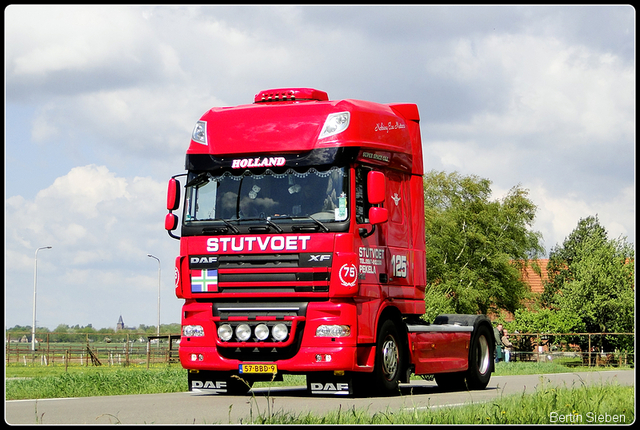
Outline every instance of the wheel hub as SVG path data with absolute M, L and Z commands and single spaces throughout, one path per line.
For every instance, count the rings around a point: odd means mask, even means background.
M 398 369 L 399 356 L 398 347 L 393 337 L 387 337 L 383 343 L 382 358 L 382 368 L 384 375 L 387 380 L 392 380 L 395 376 Z

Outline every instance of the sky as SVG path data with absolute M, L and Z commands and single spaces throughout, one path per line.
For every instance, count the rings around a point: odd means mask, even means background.
M 538 210 L 533 230 L 541 232 L 547 252 L 564 241 L 582 218 L 596 215 L 611 239 L 622 238 L 635 245 L 635 10 L 629 6 L 43 6 L 9 6 L 5 8 L 5 328 L 32 325 L 35 262 L 37 254 L 37 326 L 53 330 L 60 324 L 114 328 L 121 314 L 126 326 L 157 325 L 157 292 L 161 292 L 160 324 L 179 323 L 182 301 L 174 296 L 173 271 L 180 244 L 164 231 L 167 179 L 181 172 L 194 123 L 211 107 L 250 104 L 258 91 L 274 88 L 309 87 L 326 91 L 331 99 L 359 99 L 383 103 L 416 103 L 420 111 L 425 170 L 453 172 L 490 179 L 495 200 L 501 198 L 515 185 L 526 189 Z

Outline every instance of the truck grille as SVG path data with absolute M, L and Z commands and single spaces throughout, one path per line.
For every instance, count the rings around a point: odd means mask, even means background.
M 218 260 L 218 291 L 223 293 L 240 292 L 325 292 L 329 290 L 331 254 L 306 254 L 249 254 L 219 255 Z M 320 255 L 328 256 L 321 261 Z

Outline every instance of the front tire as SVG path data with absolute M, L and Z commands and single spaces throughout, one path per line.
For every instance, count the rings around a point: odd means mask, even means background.
M 376 353 L 373 377 L 374 389 L 378 394 L 385 395 L 399 394 L 399 384 L 404 361 L 404 350 L 396 326 L 392 320 L 386 320 L 380 328 L 377 339 L 376 348 Z

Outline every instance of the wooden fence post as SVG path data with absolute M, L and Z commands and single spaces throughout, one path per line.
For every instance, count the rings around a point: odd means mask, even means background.
M 125 367 L 129 366 L 129 333 L 127 333 L 126 338 L 125 357 Z

